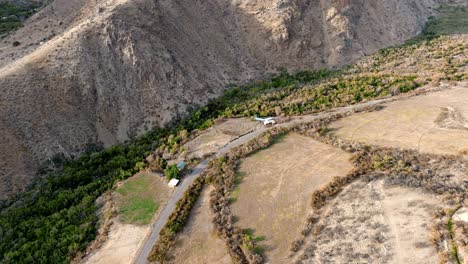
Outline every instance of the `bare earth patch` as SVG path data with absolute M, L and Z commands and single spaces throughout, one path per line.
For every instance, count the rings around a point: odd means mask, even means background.
M 310 236 L 300 259 L 305 263 L 418 263 L 422 264 L 429 263 L 438 263 L 438 255 L 435 248 L 431 243 L 430 233 L 432 214 L 440 203 L 435 197 L 413 189 L 385 185 L 383 179 L 367 183 L 359 180 L 349 186 L 331 202 L 327 206 L 315 230 L 315 234 Z
M 131 262 L 141 243 L 149 231 L 149 226 L 139 226 L 122 223 L 115 218 L 113 224 L 109 232 L 109 236 L 103 246 L 94 253 L 88 258 L 83 261 L 83 263 L 92 264 L 105 264 L 109 263 L 116 264 L 126 264 Z
M 164 207 L 173 190 L 168 187 L 164 179 L 155 174 L 144 171 L 122 182 L 113 195 L 116 204 L 121 214 L 113 218 L 111 227 L 106 241 L 101 248 L 100 248 L 81 262 L 91 264 L 126 264 L 131 262 L 141 244 L 150 230 L 149 225 L 141 225 L 149 223 L 153 219 L 158 216 L 160 209 Z M 146 202 L 151 202 L 155 205 L 157 205 L 155 214 L 153 211 L 149 214 Z M 122 213 L 123 208 L 132 209 Z
M 468 117 L 468 83 L 458 83 L 458 85 L 449 89 L 386 104 L 384 109 L 380 111 L 356 114 L 340 120 L 331 124 L 330 129 L 339 137 L 346 139 L 387 147 L 398 147 L 418 150 L 425 153 L 444 154 L 468 154 L 468 125 L 466 121 Z
M 210 186 L 204 189 L 195 206 L 192 210 L 188 224 L 184 228 L 183 232 L 178 237 L 175 243 L 174 251 L 170 253 L 174 257 L 169 261 L 172 263 L 179 263 L 202 264 L 209 263 L 226 264 L 231 263 L 231 258 L 227 252 L 223 241 L 216 236 L 214 227 L 212 223 L 213 215 L 209 205 L 210 195 L 213 188 Z
M 325 184 L 335 176 L 343 176 L 352 169 L 352 165 L 349 161 L 350 154 L 300 135 L 296 134 L 290 134 L 268 149 L 259 152 L 243 160 L 239 169 L 239 175 L 244 175 L 234 194 L 235 201 L 232 206 L 233 213 L 238 219 L 238 225 L 244 228 L 252 229 L 253 235 L 264 240 L 258 243 L 264 253 L 268 263 L 283 263 L 288 255 L 291 243 L 299 235 L 310 208 L 310 198 L 313 191 Z
M 220 148 L 236 138 L 257 129 L 260 123 L 251 120 L 247 118 L 235 118 L 229 119 L 208 129 L 203 131 L 194 139 L 184 145 L 188 158 L 202 158 L 207 155 L 210 155 L 218 151 Z

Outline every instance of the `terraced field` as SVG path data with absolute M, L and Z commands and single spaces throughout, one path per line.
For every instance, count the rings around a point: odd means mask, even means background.
M 386 147 L 404 148 L 418 150 L 424 153 L 464 155 L 468 154 L 468 102 L 468 83 L 464 82 L 437 92 L 385 104 L 384 109 L 380 111 L 356 114 L 340 120 L 330 125 L 330 129 L 334 135 L 346 139 Z
M 227 252 L 223 241 L 218 238 L 211 222 L 214 214 L 210 211 L 209 202 L 210 194 L 213 188 L 209 187 L 204 189 L 192 211 L 191 218 L 184 230 L 178 237 L 175 243 L 175 250 L 170 254 L 174 257 L 168 262 L 173 263 L 186 263 L 197 264 L 212 263 L 227 264 L 231 263 L 231 259 Z
M 259 241 L 257 250 L 263 252 L 268 263 L 282 263 L 289 254 L 289 247 L 299 233 L 309 212 L 310 196 L 312 192 L 327 183 L 335 176 L 344 176 L 353 168 L 349 160 L 350 154 L 318 142 L 306 137 L 295 134 L 289 134 L 280 141 L 269 148 L 261 151 L 243 160 L 238 171 L 239 183 L 234 193 L 232 208 L 234 214 L 238 219 L 237 224 L 250 232 Z

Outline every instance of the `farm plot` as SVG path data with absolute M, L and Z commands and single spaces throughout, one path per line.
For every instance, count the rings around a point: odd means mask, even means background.
M 468 83 L 460 83 L 456 86 L 445 90 L 393 102 L 386 104 L 384 109 L 380 111 L 355 114 L 331 124 L 330 129 L 337 136 L 342 138 L 380 146 L 414 149 L 424 153 L 445 154 L 468 154 L 468 103 Z
M 91 255 L 81 262 L 89 264 L 126 263 L 131 262 L 139 247 L 150 230 L 149 224 L 153 218 L 157 216 L 159 209 L 162 208 L 171 195 L 172 191 L 167 185 L 164 179 L 155 174 L 144 171 L 122 182 L 112 196 L 118 211 L 118 215 L 113 218 L 112 222 L 106 242 Z
M 289 254 L 290 245 L 299 234 L 310 210 L 310 200 L 312 192 L 328 182 L 335 176 L 344 176 L 352 169 L 352 165 L 349 161 L 350 154 L 300 135 L 296 134 L 289 134 L 271 147 L 256 153 L 241 162 L 238 172 L 238 184 L 233 193 L 233 199 L 232 210 L 234 215 L 239 221 L 235 224 L 246 229 L 246 233 L 258 241 L 259 250 L 263 251 L 268 263 L 281 263 L 285 261 Z
M 198 136 L 183 146 L 187 154 L 187 158 L 202 158 L 207 155 L 213 154 L 220 148 L 236 138 L 257 129 L 260 125 L 260 123 L 251 120 L 247 118 L 235 118 L 229 119 L 206 130 L 201 132 Z
M 125 181 L 116 191 L 114 195 L 119 212 L 120 220 L 124 223 L 144 225 L 149 224 L 154 215 L 159 209 L 169 198 L 172 191 L 167 185 L 165 179 L 156 174 L 144 171 Z
M 431 224 L 433 212 L 442 204 L 434 197 L 414 189 L 386 185 L 382 179 L 368 183 L 359 180 L 349 186 L 324 208 L 324 212 L 307 242 L 302 253 L 299 258 L 303 263 L 422 263 L 438 263 L 438 254 L 431 242 Z
M 179 235 L 175 243 L 174 251 L 170 253 L 173 257 L 169 262 L 172 263 L 185 263 L 198 264 L 211 263 L 226 264 L 231 263 L 231 258 L 227 252 L 223 241 L 216 236 L 214 227 L 212 223 L 213 215 L 209 205 L 210 195 L 213 188 L 212 186 L 204 188 L 195 206 L 192 210 L 188 224 L 184 227 L 184 231 Z

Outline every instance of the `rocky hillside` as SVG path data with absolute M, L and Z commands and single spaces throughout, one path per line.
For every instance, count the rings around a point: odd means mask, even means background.
M 281 68 L 292 70 L 338 66 L 349 63 L 380 48 L 398 44 L 420 32 L 428 18 L 435 13 L 434 9 L 441 0 L 380 0 L 376 1 L 354 0 L 267 0 L 194 1 L 190 0 L 55 0 L 27 21 L 24 26 L 1 41 L 0 46 L 0 184 L 0 197 L 22 190 L 33 178 L 40 165 L 53 160 L 58 152 L 71 157 L 88 145 L 101 142 L 110 145 L 124 141 L 154 126 L 162 126 L 196 106 L 222 93 L 228 84 L 266 77 Z

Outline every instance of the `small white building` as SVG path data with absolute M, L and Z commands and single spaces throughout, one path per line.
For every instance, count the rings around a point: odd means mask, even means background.
M 175 179 L 171 179 L 168 184 L 169 187 L 174 188 L 177 186 L 180 180 L 173 178 Z

